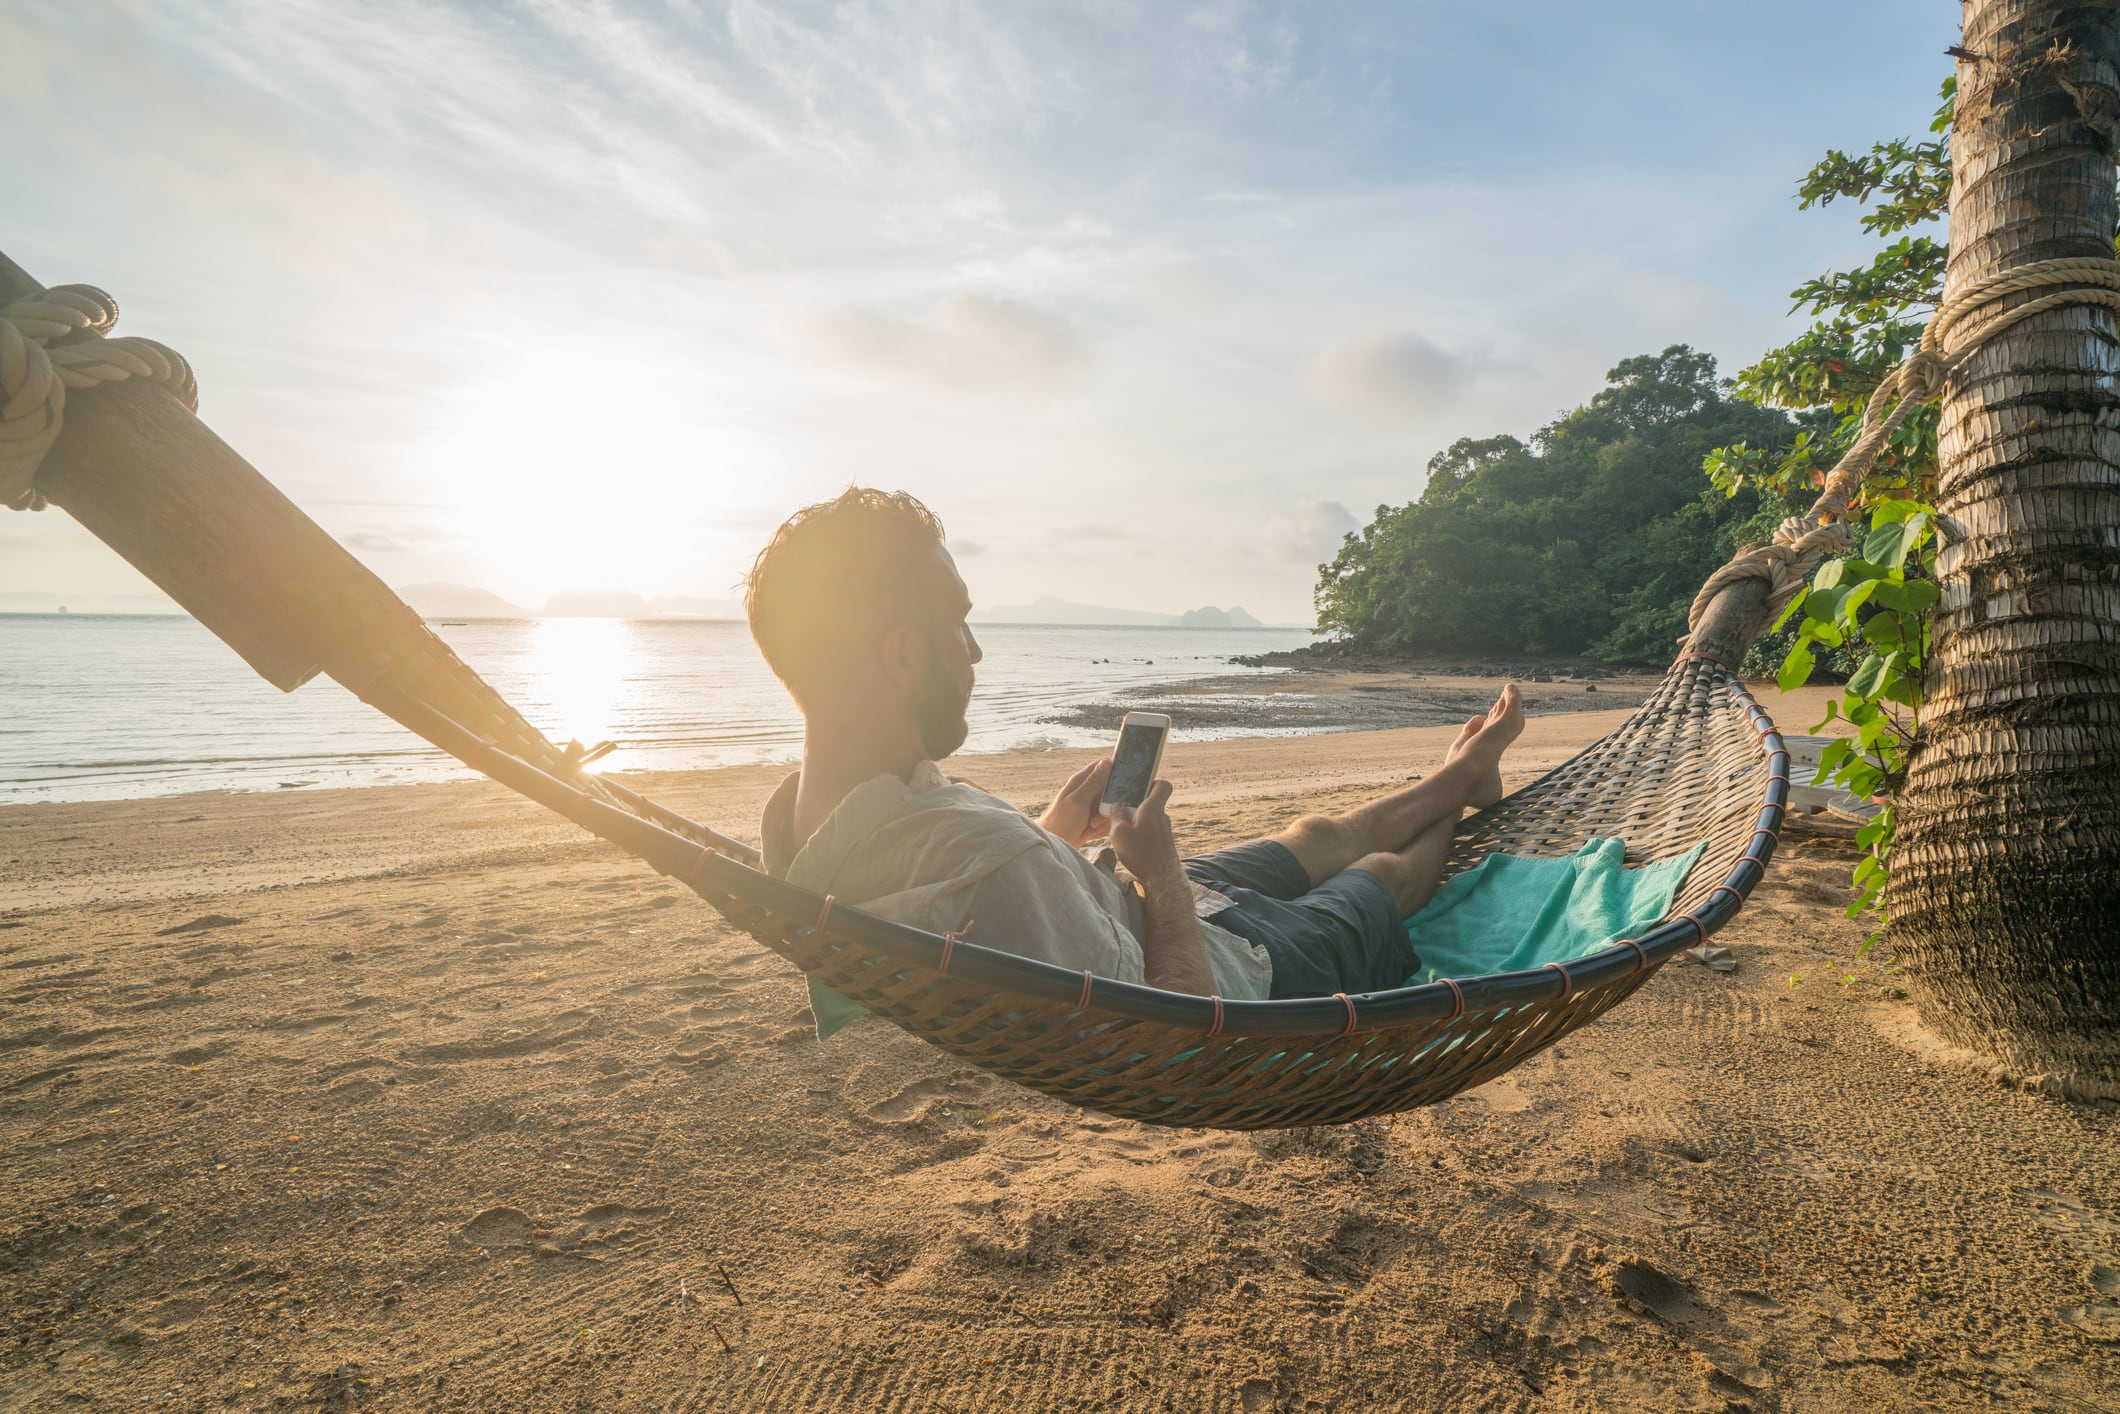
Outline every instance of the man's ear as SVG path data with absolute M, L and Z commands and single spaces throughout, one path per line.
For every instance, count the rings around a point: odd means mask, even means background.
M 898 689 L 909 690 L 917 685 L 924 676 L 924 640 L 908 626 L 888 630 L 878 642 L 878 667 L 886 682 Z

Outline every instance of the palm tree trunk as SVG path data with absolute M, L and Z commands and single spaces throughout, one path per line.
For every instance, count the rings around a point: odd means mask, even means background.
M 1893 937 L 1925 1024 L 1947 1041 L 1989 1056 L 2018 1081 L 2081 1097 L 2120 1097 L 2120 389 L 2120 343 L 2108 311 L 2074 305 L 2021 321 L 1977 352 L 1949 389 L 1942 410 L 1938 504 L 1946 527 L 1923 739 L 1900 800 L 1889 892 Z M 2065 0 L 1965 0 L 1955 128 L 1946 295 L 1992 273 L 2045 258 L 2114 255 L 2116 142 L 2120 142 L 2120 6 Z

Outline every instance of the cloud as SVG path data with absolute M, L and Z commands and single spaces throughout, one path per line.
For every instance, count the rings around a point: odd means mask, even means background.
M 1359 529 L 1361 522 L 1339 501 L 1305 499 L 1297 502 L 1277 517 L 1275 527 L 1265 546 L 1266 554 L 1279 562 L 1307 567 L 1329 561 L 1336 555 L 1345 536 Z
M 1044 532 L 1048 540 L 1070 546 L 1112 546 L 1149 547 L 1168 543 L 1168 535 L 1136 528 L 1114 521 L 1107 523 L 1080 523 L 1061 526 Z
M 1086 345 L 1072 322 L 1063 315 L 1039 309 L 1024 302 L 984 294 L 961 293 L 944 298 L 927 317 L 911 318 L 872 309 L 847 311 L 826 321 L 823 332 L 828 345 L 847 361 L 876 371 L 917 377 L 954 388 L 987 385 L 1051 386 L 1074 377 L 1088 361 Z
M 1470 386 L 1487 361 L 1447 350 L 1414 330 L 1358 337 L 1327 346 L 1313 361 L 1310 385 L 1324 403 L 1344 412 L 1394 418 L 1421 418 L 1443 411 Z
M 642 595 L 719 595 L 787 509 L 861 479 L 917 486 L 984 555 L 960 547 L 985 599 L 1101 601 L 1121 560 L 1130 602 L 1242 603 L 1272 619 L 1297 618 L 1353 507 L 1406 497 L 1425 458 L 1455 436 L 1527 430 L 1592 393 L 1614 360 L 1684 338 L 1736 365 L 1792 332 L 1784 292 L 1844 249 L 1851 228 L 1795 209 L 1786 185 L 1828 142 L 1897 131 L 1929 109 L 1952 15 L 1857 12 L 1805 82 L 1832 101 L 1786 103 L 1786 68 L 1755 58 L 1743 15 L 1674 29 L 1657 8 L 1540 5 L 1529 29 L 1509 7 L 1260 7 L 1247 0 L 1191 0 L 1187 5 L 977 6 L 958 0 L 524 0 L 513 7 L 406 0 L 59 0 L 0 7 L 0 125 L 39 137 L 0 155 L 11 254 L 48 279 L 93 279 L 127 304 L 126 330 L 169 339 L 199 365 L 214 426 L 352 545 L 407 580 L 486 581 L 531 604 L 576 578 L 633 579 Z M 0 589 L 140 591 L 144 582 L 69 520 L 17 516 L 0 551 Z M 545 553 L 538 504 L 501 447 L 520 425 L 532 447 L 584 446 L 582 480 L 616 484 L 550 504 L 552 519 L 617 527 L 588 564 Z M 602 368 L 593 396 L 538 393 L 545 363 Z M 1648 55 L 1669 82 L 1614 91 L 1606 76 Z M 489 390 L 514 382 L 525 406 L 492 414 Z M 648 456 L 597 455 L 610 436 L 648 445 Z M 1553 259 L 1554 212 L 1570 212 L 1566 259 Z M 517 531 L 494 533 L 493 503 L 515 506 Z M 1500 77 L 1515 102 L 1481 109 Z

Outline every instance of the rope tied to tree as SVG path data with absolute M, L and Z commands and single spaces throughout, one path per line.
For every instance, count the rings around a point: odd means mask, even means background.
M 17 510 L 42 510 L 46 503 L 35 487 L 36 474 L 63 427 L 66 391 L 135 378 L 164 384 L 188 409 L 197 410 L 197 387 L 190 366 L 178 353 L 153 340 L 136 337 L 106 337 L 118 318 L 118 304 L 108 293 L 89 285 L 67 285 L 46 289 L 0 307 L 0 503 Z
M 1979 348 L 2005 329 L 2036 315 L 2075 304 L 2103 307 L 2120 316 L 2120 261 L 2092 256 L 2034 262 L 1978 280 L 1942 303 L 1928 322 L 1918 349 L 1880 381 L 1865 406 L 1858 438 L 1825 477 L 1820 494 L 1806 514 L 1783 521 L 1772 542 L 1745 546 L 1705 582 L 1689 610 L 1689 629 L 1697 629 L 1710 604 L 1727 586 L 1748 579 L 1764 579 L 1769 583 L 1768 620 L 1778 619 L 1826 557 L 1848 553 L 1854 540 L 1846 519 L 1860 489 L 1893 435 L 1915 408 L 1941 399 L 1951 379 Z M 1987 308 L 2011 294 L 2047 287 L 2065 287 L 1999 312 Z

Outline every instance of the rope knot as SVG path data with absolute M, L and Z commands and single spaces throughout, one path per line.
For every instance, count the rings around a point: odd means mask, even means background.
M 1916 349 L 1896 371 L 1897 388 L 1902 394 L 1919 404 L 1935 402 L 1943 396 L 1952 364 L 1939 352 L 1926 347 Z
M 117 302 L 104 291 L 83 284 L 49 288 L 0 306 L 0 503 L 12 509 L 41 510 L 46 503 L 35 487 L 36 472 L 62 430 L 66 391 L 135 378 L 163 384 L 191 410 L 197 407 L 196 383 L 187 361 L 168 347 L 147 338 L 106 338 L 120 314 Z

